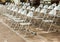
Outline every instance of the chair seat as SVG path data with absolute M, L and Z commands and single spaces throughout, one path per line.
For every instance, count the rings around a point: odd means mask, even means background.
M 45 22 L 53 22 L 53 20 L 42 20 Z
M 13 18 L 13 16 L 8 14 L 6 16 L 11 19 Z
M 10 15 L 6 13 L 7 14 L 3 14 L 3 15 L 8 16 Z
M 40 18 L 37 16 L 33 16 L 34 19 L 42 19 L 44 18 Z
M 17 12 L 17 10 L 12 10 L 15 12 Z
M 7 14 L 3 14 L 6 16 L 11 19 L 15 21 L 20 20 L 20 18 L 16 18 L 16 16 L 11 15 Z M 23 21 L 22 19 L 21 21 Z
M 16 20 L 20 20 L 22 18 L 16 18 L 16 16 L 15 16 L 11 19 Z
M 13 17 L 13 15 L 5 14 L 2 15 L 8 16 L 7 17 L 12 19 Z
M 34 17 L 34 19 L 44 19 L 42 18 Z
M 20 25 L 30 25 L 32 23 L 27 22 L 29 23 L 20 23 Z
M 24 22 L 26 20 L 22 20 L 19 18 L 13 17 L 12 19 L 16 22 Z
M 16 22 L 24 22 L 24 20 L 13 20 Z
M 56 17 L 60 17 L 60 15 L 56 15 Z
M 10 10 L 10 8 L 6 8 L 9 10 Z
M 6 13 L 4 14 L 3 15 L 7 16 L 5 15 L 9 15 Z
M 10 15 L 8 14 L 2 14 L 8 17 L 10 17 Z M 10 20 L 12 19 L 8 18 L 6 19 Z

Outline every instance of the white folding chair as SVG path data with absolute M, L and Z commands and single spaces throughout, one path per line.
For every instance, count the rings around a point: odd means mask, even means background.
M 35 7 L 33 7 L 29 10 L 34 11 L 35 11 Z
M 44 5 L 44 7 L 42 8 L 47 9 L 48 7 L 48 5 Z
M 42 21 L 45 17 L 47 12 L 47 9 L 42 9 L 38 15 L 39 15 L 34 17 L 34 19 L 35 19 L 40 21 L 37 22 L 38 25 L 39 25 L 39 29 L 42 23 Z M 38 22 L 40 22 L 38 23 Z M 41 23 L 39 24 L 39 23 Z M 35 23 L 34 23 L 35 24 Z
M 17 16 L 18 8 L 17 7 L 12 11 L 14 12 L 13 16 Z
M 56 3 L 54 3 L 52 5 L 54 9 L 56 7 Z
M 24 7 L 25 3 L 25 2 L 23 2 L 22 4 Z
M 21 5 L 22 3 L 23 2 L 18 3 Z
M 56 12 L 56 10 L 51 10 L 53 11 L 50 11 L 46 17 L 44 19 L 42 24 L 45 24 L 43 25 L 42 26 L 42 27 L 45 31 L 50 32 L 55 32 L 53 31 L 49 31 L 54 29 L 51 28 L 55 18 Z
M 27 9 L 26 8 L 25 4 L 24 6 L 22 6 L 23 9 Z
M 41 10 L 43 8 L 43 4 L 41 4 L 39 6 Z
M 25 35 L 26 37 L 26 33 L 27 33 L 29 29 L 31 24 L 31 20 L 28 22 L 20 23 L 21 27 L 20 30 L 25 29 Z M 32 18 L 33 16 L 33 12 L 31 10 L 27 15 L 28 19 L 29 17 Z M 27 26 L 28 28 L 25 27 L 24 29 L 24 26 Z M 23 31 L 22 30 L 22 32 L 23 32 Z
M 28 5 L 27 10 L 30 10 L 31 8 L 31 6 L 29 6 Z
M 39 28 L 41 28 L 41 26 L 43 22 L 42 22 L 46 16 L 47 14 L 47 9 L 42 9 L 40 12 L 39 18 L 36 18 L 40 20 Z
M 22 9 L 23 8 L 19 9 L 18 13 L 20 13 L 24 10 Z
M 53 9 L 53 6 L 51 5 L 47 8 L 49 9 Z
M 35 9 L 35 12 L 40 12 L 40 8 L 39 7 Z
M 22 11 L 21 14 L 21 18 L 24 18 L 27 14 L 27 10 L 26 9 Z
M 40 7 L 36 8 L 34 12 L 34 16 L 37 16 L 37 18 L 40 13 L 40 8 L 38 8 Z
M 18 10 L 19 9 L 14 7 L 9 11 L 12 11 L 11 15 L 7 14 L 6 16 L 10 19 L 11 19 L 12 22 L 10 22 L 10 26 L 12 26 L 13 22 L 13 20 L 17 20 L 21 18 L 16 18 Z M 16 12 L 15 16 L 13 16 L 14 14 L 14 12 Z
M 51 4 L 48 8 L 47 13 L 48 13 L 53 9 L 54 9 L 52 5 Z
M 12 5 L 8 5 L 10 6 L 6 7 L 6 13 L 10 14 L 10 10 L 12 7 Z M 4 15 L 4 14 L 3 13 L 3 15 Z
M 18 10 L 18 12 L 17 16 L 21 18 L 22 16 L 22 14 L 21 14 L 25 9 L 22 8 Z
M 3 16 L 10 17 L 10 15 L 8 14 L 10 14 L 10 10 L 12 6 L 9 6 L 6 11 L 6 12 L 2 14 L 5 15 Z M 12 19 L 8 18 L 6 19 L 9 21 Z M 9 12 L 7 12 L 8 10 Z M 5 6 L 5 8 L 6 8 L 6 7 Z
M 27 14 L 27 10 L 23 10 L 21 13 L 21 16 L 25 17 L 24 18 L 24 19 L 20 18 L 13 17 L 13 19 L 16 24 L 17 25 L 15 25 L 14 29 L 18 29 L 19 28 L 15 28 L 16 27 L 19 27 L 19 25 L 17 24 L 21 23 L 25 21 L 25 18 L 26 17 L 22 16 Z
M 30 3 L 25 3 L 26 6 L 30 6 Z

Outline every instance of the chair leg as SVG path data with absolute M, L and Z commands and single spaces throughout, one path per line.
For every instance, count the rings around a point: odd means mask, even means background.
M 15 23 L 15 25 L 14 30 L 18 30 L 19 28 L 19 23 Z
M 14 26 L 13 27 L 14 21 L 11 21 L 10 27 L 13 28 Z
M 51 24 L 47 32 L 49 32 L 51 28 L 52 24 L 51 22 Z

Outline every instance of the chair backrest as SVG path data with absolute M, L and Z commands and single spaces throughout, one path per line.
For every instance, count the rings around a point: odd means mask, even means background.
M 56 3 L 53 3 L 52 6 L 56 6 Z
M 59 11 L 60 10 L 60 6 L 58 6 Z
M 59 9 L 58 8 L 57 5 L 54 9 L 55 10 Z
M 35 12 L 40 12 L 40 8 L 38 8 L 40 7 L 36 8 Z
M 27 14 L 27 10 L 25 10 L 21 12 L 22 15 L 26 15 Z
M 31 8 L 31 6 L 28 6 L 27 9 L 30 10 Z
M 56 7 L 56 3 L 54 3 L 52 5 L 54 9 Z
M 33 11 L 29 11 L 27 15 L 28 18 L 26 20 L 29 22 L 31 22 L 33 17 Z
M 8 10 L 12 8 L 13 7 L 9 6 L 7 8 Z
M 53 9 L 53 6 L 51 5 L 47 8 L 49 9 Z
M 34 11 L 35 9 L 35 7 L 33 7 L 29 10 Z
M 21 3 L 24 5 L 25 5 L 25 2 Z
M 13 6 L 12 9 L 9 9 L 12 11 L 17 7 Z
M 45 14 L 47 13 L 47 9 L 43 9 L 39 12 Z
M 30 6 L 30 3 L 25 3 L 26 6 Z
M 9 4 L 11 5 L 8 5 L 7 9 L 9 10 L 10 9 L 15 5 L 13 4 Z
M 53 9 L 56 10 L 60 10 L 60 6 L 57 6 Z
M 42 8 L 47 9 L 48 7 L 48 5 L 46 5 Z
M 18 3 L 21 4 L 22 4 L 22 2 Z
M 43 4 L 40 4 L 39 7 L 43 8 Z
M 22 9 L 23 8 L 19 9 L 18 13 L 20 13 L 24 10 Z
M 17 7 L 12 11 L 18 12 L 18 8 Z
M 54 20 L 56 15 L 56 10 L 52 9 L 54 10 L 52 10 L 48 13 L 49 14 L 45 16 L 44 19 L 47 20 Z
M 60 6 L 60 4 L 57 5 Z
M 60 13 L 60 6 L 57 6 L 53 9 L 56 10 L 56 15 L 59 15 Z
M 27 17 L 33 17 L 33 13 L 34 12 L 30 11 L 29 12 L 27 15 Z
M 54 16 L 56 15 L 56 9 L 55 11 L 54 9 L 50 11 L 49 14 L 49 15 Z
M 26 8 L 25 4 L 24 6 L 22 6 L 23 9 L 27 9 Z

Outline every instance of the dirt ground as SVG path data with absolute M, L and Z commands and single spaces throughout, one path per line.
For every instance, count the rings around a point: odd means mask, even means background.
M 3 24 L 0 22 L 0 42 L 25 42 L 25 40 L 21 38 L 17 35 L 15 35 L 17 34 L 13 32 L 9 29 L 7 28 L 9 27 L 7 27 Z

